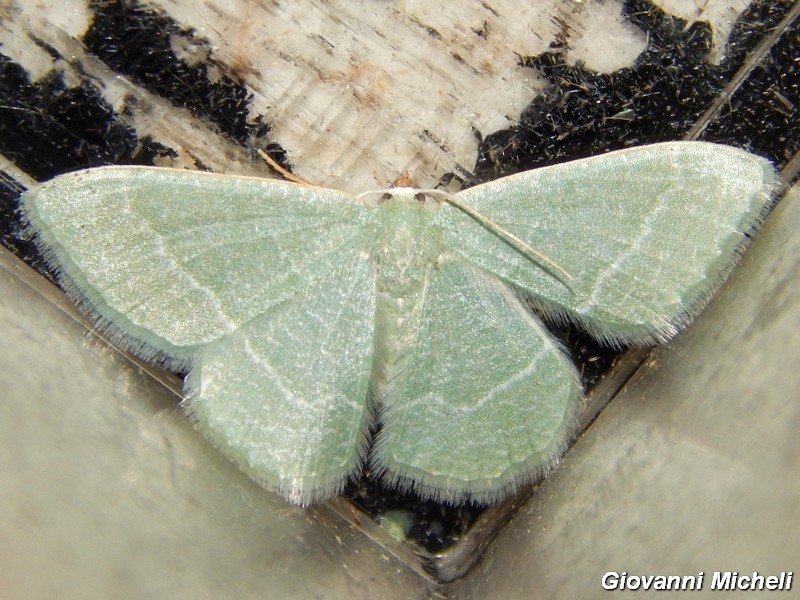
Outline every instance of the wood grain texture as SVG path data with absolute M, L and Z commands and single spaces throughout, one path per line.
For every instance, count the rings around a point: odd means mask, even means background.
M 431 186 L 447 173 L 468 174 L 474 164 L 479 134 L 484 136 L 515 123 L 524 107 L 545 85 L 534 72 L 521 66 L 521 58 L 539 54 L 560 38 L 574 41 L 570 59 L 608 70 L 629 64 L 644 47 L 644 34 L 620 16 L 621 6 L 617 1 L 594 6 L 551 0 L 526 6 L 508 0 L 486 3 L 263 2 L 185 2 L 164 0 L 143 5 L 186 29 L 168 36 L 175 58 L 191 66 L 204 65 L 210 80 L 228 75 L 244 84 L 251 95 L 246 108 L 252 121 L 259 119 L 270 126 L 269 141 L 283 148 L 298 174 L 314 182 L 353 192 L 387 185 L 408 170 L 416 187 Z M 104 96 L 136 131 L 179 150 L 175 166 L 192 163 L 220 171 L 249 172 L 249 154 L 215 137 L 203 121 L 168 103 L 127 78 L 119 78 L 80 43 L 93 18 L 92 10 L 79 3 L 28 3 L 17 0 L 9 3 L 0 34 L 4 49 L 37 79 L 53 69 L 62 70 L 67 80 L 87 74 L 102 85 Z M 605 40 L 603 53 L 596 53 L 585 40 L 601 32 L 615 31 Z M 70 61 L 56 61 L 32 39 L 43 40 Z

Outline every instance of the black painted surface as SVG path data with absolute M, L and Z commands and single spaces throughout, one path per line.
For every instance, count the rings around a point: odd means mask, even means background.
M 718 118 L 706 130 L 703 138 L 713 140 L 733 140 L 746 144 L 749 150 L 770 159 L 778 166 L 784 166 L 800 149 L 800 21 L 795 20 L 770 49 L 767 59 L 756 67 L 724 106 Z
M 214 60 L 209 43 L 190 29 L 182 28 L 169 18 L 152 9 L 138 3 L 121 0 L 113 1 L 93 0 L 91 6 L 95 13 L 94 21 L 82 39 L 87 48 L 113 70 L 127 76 L 151 92 L 168 100 L 176 106 L 188 109 L 192 114 L 217 124 L 221 131 L 243 144 L 250 134 L 250 126 L 247 121 L 248 105 L 251 95 L 244 83 L 227 74 L 228 69 Z M 175 48 L 178 38 L 184 47 L 194 47 L 207 56 L 206 60 L 191 65 L 177 56 Z M 211 66 L 219 75 L 213 78 L 208 74 Z
M 685 135 L 743 65 L 752 51 L 785 15 L 792 3 L 763 0 L 755 3 L 740 17 L 731 35 L 725 59 L 717 66 L 705 61 L 711 46 L 711 32 L 707 23 L 699 21 L 688 27 L 685 21 L 668 15 L 645 0 L 628 0 L 623 11 L 627 18 L 647 34 L 650 43 L 632 66 L 609 74 L 598 74 L 564 63 L 563 48 L 558 46 L 541 55 L 522 59 L 521 63 L 537 70 L 551 82 L 546 94 L 535 98 L 524 111 L 517 126 L 491 134 L 481 144 L 475 172 L 478 181 L 490 180 L 519 171 L 627 147 L 678 139 Z M 736 113 L 737 120 L 749 120 L 729 130 L 703 139 L 749 148 L 752 133 L 758 130 L 767 114 L 757 111 Z M 786 70 L 784 77 L 796 80 L 796 71 Z M 768 159 L 779 157 L 766 152 Z M 766 89 L 754 93 L 767 95 Z M 766 72 L 774 70 L 765 65 Z

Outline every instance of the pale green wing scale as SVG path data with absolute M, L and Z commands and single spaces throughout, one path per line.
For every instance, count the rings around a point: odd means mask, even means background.
M 109 167 L 67 174 L 33 189 L 23 196 L 23 208 L 46 256 L 66 291 L 127 347 L 143 357 L 157 356 L 188 370 L 189 409 L 206 435 L 255 479 L 293 501 L 306 504 L 339 491 L 347 477 L 361 466 L 371 414 L 367 401 L 374 323 L 374 274 L 366 251 L 369 229 L 364 225 L 370 210 L 345 193 L 270 180 L 155 168 Z
M 340 492 L 347 477 L 361 468 L 365 457 L 373 414 L 366 405 L 374 335 L 375 276 L 367 256 L 349 254 L 330 274 L 328 279 L 271 308 L 222 339 L 202 347 L 185 384 L 191 400 L 189 409 L 203 432 L 239 464 L 251 477 L 296 503 L 308 504 Z
M 455 197 L 510 232 L 569 272 L 571 280 L 545 265 L 537 269 L 530 255 L 504 240 L 490 229 L 467 219 L 456 210 L 440 211 L 436 217 L 446 232 L 446 243 L 470 262 L 492 272 L 525 293 L 550 317 L 575 322 L 599 339 L 615 344 L 647 343 L 669 339 L 702 309 L 711 295 L 728 274 L 753 229 L 766 214 L 777 176 L 770 162 L 729 146 L 698 142 L 671 142 L 639 147 L 516 174 L 459 192 Z
M 582 393 L 571 362 L 518 297 L 519 293 L 551 317 L 574 321 L 602 340 L 618 344 L 668 339 L 699 311 L 730 270 L 751 231 L 767 212 L 776 176 L 769 162 L 734 148 L 703 143 L 669 143 L 637 148 L 523 173 L 465 190 L 454 197 L 481 218 L 452 206 L 417 202 L 413 189 L 391 189 L 388 200 L 364 204 L 338 191 L 267 180 L 152 168 L 118 167 L 94 169 L 61 176 L 22 195 L 22 208 L 62 286 L 126 346 L 145 358 L 159 357 L 187 371 L 191 411 L 206 434 L 254 478 L 297 504 L 317 501 L 337 492 L 363 462 L 375 414 L 382 425 L 371 460 L 389 481 L 439 499 L 493 501 L 547 470 L 564 450 Z
M 581 390 L 573 363 L 526 306 L 496 277 L 471 265 L 458 256 L 450 253 L 441 256 L 426 275 L 420 304 L 406 349 L 407 362 L 402 365 L 402 377 L 396 377 L 386 389 L 380 408 L 382 427 L 372 459 L 388 480 L 437 500 L 490 502 L 504 496 L 549 469 L 563 451 L 580 405 Z
M 85 305 L 106 324 L 178 363 L 191 357 L 196 347 L 232 332 L 261 313 L 327 276 L 343 259 L 364 244 L 366 208 L 346 193 L 260 178 L 236 177 L 192 171 L 139 167 L 105 167 L 66 174 L 32 189 L 22 197 L 28 220 L 40 238 L 46 259 L 55 269 L 66 291 Z

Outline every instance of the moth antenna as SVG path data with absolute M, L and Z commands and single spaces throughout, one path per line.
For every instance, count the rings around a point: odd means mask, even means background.
M 363 202 L 365 197 L 376 195 L 380 195 L 382 196 L 387 195 L 389 189 L 377 189 L 373 190 L 369 190 L 359 193 L 356 197 L 359 202 Z
M 307 181 L 302 178 L 291 173 L 279 164 L 260 148 L 256 149 L 262 159 L 272 168 L 287 180 L 297 183 L 313 187 L 319 187 Z
M 479 223 L 498 234 L 501 237 L 512 243 L 531 256 L 536 259 L 535 262 L 541 261 L 564 275 L 570 282 L 574 278 L 562 267 L 545 255 L 536 250 L 524 241 L 491 219 L 470 206 L 460 201 L 453 195 L 443 191 L 433 189 L 431 190 L 420 190 L 420 192 L 441 197 L 445 201 L 467 214 Z M 561 281 L 567 288 L 571 289 L 570 283 Z

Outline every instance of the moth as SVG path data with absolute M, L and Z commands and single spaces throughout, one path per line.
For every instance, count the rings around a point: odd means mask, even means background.
M 362 197 L 334 190 L 263 179 L 148 167 L 102 167 L 62 175 L 23 194 L 20 206 L 43 254 L 65 291 L 123 346 L 138 355 L 187 373 L 185 406 L 200 430 L 252 478 L 294 503 L 309 504 L 332 496 L 368 461 L 387 483 L 445 502 L 493 502 L 547 471 L 560 458 L 572 432 L 583 394 L 573 362 L 528 307 L 529 302 L 550 319 L 573 323 L 608 344 L 647 344 L 669 340 L 700 311 L 731 270 L 751 233 L 767 212 L 777 176 L 770 162 L 736 148 L 700 142 L 673 142 L 640 147 L 525 172 L 466 189 L 443 201 L 438 193 L 396 188 Z

